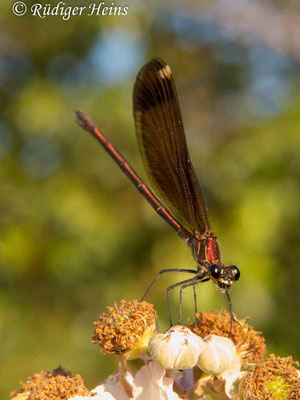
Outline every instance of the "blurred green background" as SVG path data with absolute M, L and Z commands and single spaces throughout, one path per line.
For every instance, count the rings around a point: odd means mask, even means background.
M 11 9 L 12 2 L 4 0 L 0 6 L 0 269 L 0 398 L 7 398 L 8 392 L 18 387 L 20 380 L 43 369 L 51 369 L 60 364 L 74 373 L 80 373 L 90 388 L 118 367 L 114 357 L 103 356 L 91 341 L 94 320 L 115 301 L 139 299 L 157 272 L 164 268 L 192 268 L 194 264 L 189 251 L 165 222 L 161 220 L 98 144 L 74 123 L 74 110 L 81 109 L 88 112 L 107 136 L 127 158 L 141 176 L 145 176 L 138 152 L 132 116 L 131 97 L 135 76 L 142 65 L 155 55 L 163 58 L 171 65 L 177 86 L 192 160 L 207 200 L 212 226 L 218 236 L 224 262 L 238 264 L 242 277 L 232 290 L 233 307 L 239 318 L 250 316 L 252 324 L 265 335 L 269 352 L 300 358 L 299 324 L 300 290 L 299 258 L 300 84 L 299 9 L 290 1 L 174 1 L 144 3 L 136 0 L 114 3 L 128 8 L 127 16 L 74 16 L 65 21 L 61 16 L 33 17 L 29 10 L 34 1 L 24 0 L 29 9 L 25 16 L 15 16 Z M 167 329 L 166 286 L 186 276 L 176 275 L 162 277 L 147 299 L 154 303 L 159 315 L 160 330 Z M 225 306 L 225 301 L 210 282 L 198 289 L 199 309 L 210 310 Z M 184 297 L 185 321 L 193 318 L 193 293 L 187 292 Z M 83 0 L 66 2 L 66 6 L 92 4 Z M 172 308 L 176 319 L 178 293 L 174 293 Z

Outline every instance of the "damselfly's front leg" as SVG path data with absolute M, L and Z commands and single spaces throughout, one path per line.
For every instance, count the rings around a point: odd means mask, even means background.
M 169 272 L 178 272 L 191 273 L 195 275 L 199 272 L 197 270 L 189 269 L 163 269 L 157 274 L 155 278 L 150 285 L 143 296 L 141 300 L 142 302 L 148 294 L 159 278 L 162 274 Z
M 198 282 L 203 280 L 204 277 L 205 279 L 206 273 L 204 272 L 200 274 L 197 274 L 192 278 L 182 281 L 179 282 L 172 285 L 167 288 L 167 297 L 168 309 L 170 326 L 172 326 L 171 312 L 170 301 L 170 291 L 180 286 L 188 286 L 197 284 Z M 179 307 L 179 319 L 178 324 L 180 324 L 181 320 L 182 297 L 182 292 L 181 290 L 181 295 Z

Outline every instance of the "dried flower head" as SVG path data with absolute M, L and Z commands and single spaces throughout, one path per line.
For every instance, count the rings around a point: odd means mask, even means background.
M 242 384 L 244 400 L 250 400 L 254 399 L 259 400 L 263 400 L 267 399 L 272 400 L 282 400 L 286 399 L 291 400 L 298 400 L 300 397 L 300 378 L 299 371 L 294 367 L 299 364 L 293 361 L 291 356 L 285 358 L 277 357 L 272 353 L 268 358 L 259 362 L 252 372 L 247 375 Z
M 68 399 L 76 395 L 87 395 L 91 392 L 84 386 L 83 378 L 78 374 L 74 377 L 72 377 L 70 372 L 60 367 L 59 367 L 50 371 L 45 371 L 35 374 L 31 377 L 27 378 L 26 382 L 21 382 L 21 389 L 16 390 L 11 393 L 10 396 L 13 400 L 55 400 Z
M 242 365 L 245 367 L 251 366 L 262 359 L 266 353 L 265 341 L 260 332 L 254 330 L 252 326 L 248 324 L 248 318 L 237 322 L 233 321 L 232 328 L 231 337 L 236 346 L 237 350 L 240 354 Z M 208 335 L 227 336 L 229 337 L 230 333 L 231 317 L 227 311 L 223 310 L 222 311 L 212 312 L 201 312 L 200 314 L 196 313 L 196 322 L 191 323 L 189 327 L 192 331 L 203 338 Z
M 105 354 L 109 353 L 124 357 L 127 359 L 133 359 L 138 357 L 140 353 L 147 351 L 149 339 L 156 333 L 156 327 L 155 320 L 157 316 L 152 304 L 145 302 L 139 302 L 135 301 L 129 302 L 126 306 L 126 300 L 121 300 L 119 307 L 115 302 L 115 307 L 108 307 L 108 313 L 104 313 L 100 316 L 98 321 L 94 322 L 96 328 L 92 339 L 94 343 L 99 345 L 101 352 Z

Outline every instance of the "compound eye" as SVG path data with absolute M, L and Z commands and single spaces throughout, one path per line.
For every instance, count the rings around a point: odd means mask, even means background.
M 236 281 L 240 278 L 240 271 L 238 267 L 236 266 L 232 266 L 233 277 L 232 279 Z
M 212 277 L 213 278 L 217 280 L 220 276 L 220 269 L 219 265 L 215 264 L 214 264 L 210 266 L 210 274 Z

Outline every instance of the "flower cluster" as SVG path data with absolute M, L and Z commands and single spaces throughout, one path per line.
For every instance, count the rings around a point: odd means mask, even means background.
M 196 321 L 187 327 L 176 325 L 164 333 L 157 333 L 155 321 L 157 317 L 152 305 L 146 302 L 128 302 L 122 300 L 120 304 L 108 308 L 108 312 L 101 315 L 95 325 L 93 340 L 104 354 L 113 354 L 119 358 L 119 370 L 90 392 L 86 389 L 80 376 L 73 378 L 62 369 L 34 375 L 18 390 L 11 394 L 12 400 L 52 400 L 57 399 L 88 400 L 203 400 L 208 398 L 223 400 L 295 400 L 300 398 L 300 373 L 292 357 L 282 358 L 271 355 L 265 358 L 266 350 L 264 338 L 248 324 L 248 319 L 231 321 L 231 315 L 225 311 L 213 313 L 205 312 L 196 315 Z
M 260 361 L 255 367 L 252 374 L 247 375 L 244 380 L 244 400 L 250 400 L 254 399 L 263 400 L 270 398 L 279 399 L 299 399 L 300 387 L 300 378 L 299 371 L 294 367 L 299 363 L 293 362 L 292 357 L 281 358 L 271 354 L 268 358 Z
M 93 342 L 99 346 L 102 353 L 108 353 L 117 355 L 127 359 L 132 359 L 136 358 L 147 349 L 149 338 L 153 336 L 156 331 L 156 327 L 155 320 L 157 316 L 152 304 L 150 304 L 144 301 L 140 303 L 136 301 L 130 302 L 126 306 L 126 301 L 122 300 L 119 306 L 115 303 L 114 307 L 108 307 L 108 313 L 103 313 L 95 323 L 96 327 L 93 338 Z
M 44 371 L 35 374 L 31 377 L 27 378 L 26 382 L 21 382 L 21 388 L 12 392 L 10 395 L 13 400 L 56 400 L 65 399 L 75 396 L 73 395 L 85 396 L 89 395 L 89 391 L 85 386 L 83 380 L 79 374 L 74 377 L 72 377 L 71 373 L 61 367 L 59 367 L 50 371 Z
M 230 336 L 240 354 L 242 364 L 246 367 L 256 363 L 265 357 L 266 351 L 265 341 L 259 332 L 254 330 L 252 326 L 248 324 L 248 318 L 243 320 L 235 321 L 231 325 L 231 317 L 229 313 L 224 310 L 220 311 L 214 312 L 203 312 L 199 314 L 196 314 L 196 322 L 189 325 L 190 329 L 196 334 L 203 338 L 208 335 Z

